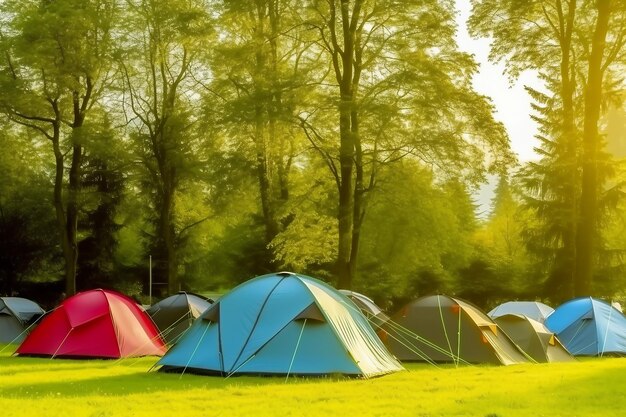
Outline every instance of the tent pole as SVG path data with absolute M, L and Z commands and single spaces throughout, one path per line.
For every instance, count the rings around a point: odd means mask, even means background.
M 201 337 L 195 347 L 186 364 L 184 368 L 179 377 L 180 380 L 189 366 L 199 347 L 207 332 L 207 331 L 211 325 L 210 321 L 209 323 L 204 330 L 204 331 Z
M 149 304 L 152 305 L 152 258 L 150 254 L 149 259 Z
M 604 356 L 604 353 L 608 336 L 609 328 L 611 324 L 611 320 L 613 308 L 612 304 L 608 306 L 610 307 L 608 321 L 606 328 L 605 335 L 604 334 L 602 349 L 599 356 L 602 357 Z
M 455 358 L 455 357 L 446 328 L 441 305 L 440 295 L 437 295 L 438 307 L 442 326 L 444 333 L 448 346 L 450 354 L 456 366 L 458 367 L 458 364 Z M 459 309 L 460 312 L 461 307 L 458 303 Z
M 285 380 L 286 383 L 288 379 L 295 359 L 295 358 L 301 339 L 307 320 L 305 317 L 298 339 L 291 360 L 287 374 Z
M 50 358 L 50 359 L 54 359 L 67 339 L 71 332 L 74 328 L 72 326 L 68 332 L 57 348 L 54 353 Z
M 458 329 L 457 330 L 457 357 L 455 360 L 455 366 L 458 367 L 461 358 L 460 357 L 461 334 L 461 318 L 462 310 L 459 305 Z
M 231 376 L 244 366 L 249 362 L 256 357 L 256 353 L 251 356 L 244 362 L 234 370 L 227 374 L 228 375 L 224 378 L 227 379 L 231 377 Z

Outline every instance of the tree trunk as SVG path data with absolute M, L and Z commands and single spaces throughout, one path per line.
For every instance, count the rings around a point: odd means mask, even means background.
M 577 257 L 577 265 L 575 277 L 575 296 L 590 295 L 594 264 L 595 244 L 598 222 L 598 181 L 597 158 L 599 145 L 598 124 L 601 106 L 603 73 L 602 64 L 609 23 L 611 0 L 597 0 L 596 5 L 598 13 L 591 47 L 585 96 L 584 128 L 583 135 L 582 191 L 581 196 L 579 221 L 576 239 Z
M 60 115 L 57 108 L 53 102 L 53 107 L 56 113 L 56 120 L 52 125 L 53 131 L 51 137 L 55 159 L 55 172 L 53 194 L 53 204 L 55 209 L 56 221 L 62 250 L 65 263 L 65 275 L 66 287 L 65 291 L 67 296 L 75 295 L 76 289 L 75 284 L 76 264 L 74 261 L 74 255 L 68 237 L 67 230 L 68 226 L 63 197 L 64 171 L 64 156 L 60 148 Z
M 265 242 L 268 246 L 279 232 L 279 226 L 276 219 L 272 176 L 270 168 L 270 157 L 268 147 L 275 139 L 275 129 L 270 129 L 267 123 L 274 123 L 270 100 L 273 96 L 266 87 L 275 84 L 271 81 L 275 78 L 275 73 L 267 68 L 269 56 L 266 44 L 269 38 L 270 51 L 274 56 L 276 52 L 277 42 L 273 33 L 267 34 L 265 28 L 266 19 L 270 20 L 270 29 L 274 29 L 276 24 L 276 17 L 272 10 L 273 2 L 265 0 L 256 0 L 255 55 L 255 91 L 256 95 L 255 114 L 255 127 L 254 140 L 256 155 L 256 166 L 265 230 Z
M 153 146 L 153 153 L 157 162 L 158 173 L 157 178 L 158 183 L 157 202 L 159 213 L 156 246 L 157 274 L 161 276 L 162 282 L 167 284 L 168 294 L 174 294 L 180 291 L 180 284 L 178 278 L 177 249 L 176 235 L 174 221 L 176 187 L 177 189 L 177 170 L 172 166 L 167 125 L 169 120 L 166 115 L 160 122 L 152 140 Z
M 358 113 L 354 107 L 351 113 L 351 126 L 354 143 L 355 179 L 354 185 L 353 222 L 350 259 L 350 272 L 351 280 L 356 279 L 359 249 L 360 245 L 361 229 L 365 212 L 365 195 L 363 157 L 363 153 L 359 134 Z M 350 282 L 350 286 L 345 289 L 351 289 L 352 282 Z
M 255 138 L 256 158 L 256 167 L 259 184 L 259 188 L 264 221 L 265 225 L 265 241 L 267 246 L 271 242 L 278 233 L 278 223 L 277 225 L 274 209 L 272 185 L 268 167 L 268 162 L 266 145 L 264 137 L 265 125 L 264 116 L 262 110 L 262 106 L 257 105 L 256 114 Z
M 560 282 L 556 287 L 558 292 L 566 299 L 572 298 L 574 294 L 573 278 L 576 265 L 575 231 L 577 214 L 577 197 L 578 176 L 577 151 L 577 138 L 574 119 L 574 100 L 575 88 L 574 71 L 571 56 L 571 48 L 574 20 L 576 13 L 576 0 L 571 0 L 568 6 L 567 13 L 560 13 L 562 21 L 560 25 L 563 29 L 561 45 L 561 61 L 560 65 L 561 83 L 561 98 L 563 105 L 563 117 L 562 126 L 565 145 L 565 169 L 569 171 L 567 175 L 565 198 L 571 200 L 566 203 L 570 206 L 566 212 L 568 217 L 563 232 L 563 264 L 567 266 L 560 271 Z M 562 3 L 558 3 L 561 8 Z
M 79 211 L 79 204 L 78 199 L 81 188 L 81 177 L 83 157 L 83 148 L 80 142 L 81 136 L 81 129 L 84 124 L 86 112 L 92 96 L 93 85 L 91 78 L 85 77 L 86 88 L 81 102 L 81 94 L 76 90 L 72 92 L 73 104 L 73 117 L 71 137 L 72 141 L 72 158 L 69 173 L 69 185 L 67 207 L 67 216 L 66 231 L 69 248 L 68 255 L 71 257 L 66 257 L 66 261 L 71 263 L 70 267 L 65 269 L 67 273 L 66 280 L 66 294 L 70 296 L 76 293 L 77 287 L 76 279 L 79 253 L 78 246 L 77 235 Z
M 360 2 L 356 1 L 350 17 L 350 5 L 348 0 L 341 0 L 341 19 L 343 50 L 340 54 L 341 58 L 341 68 L 335 62 L 335 71 L 339 85 L 340 95 L 339 111 L 340 145 L 339 153 L 340 169 L 338 219 L 338 249 L 337 262 L 338 288 L 351 289 L 353 280 L 352 257 L 352 249 L 354 218 L 354 188 L 353 177 L 355 161 L 355 134 L 352 116 L 355 109 L 355 94 L 358 83 L 354 84 L 355 46 L 357 16 L 360 12 Z M 336 52 L 340 49 L 334 40 Z M 334 21 L 329 24 L 334 25 Z
M 178 180 L 176 168 L 172 164 L 171 146 L 169 134 L 169 115 L 166 108 L 161 118 L 155 122 L 156 129 L 150 135 L 151 152 L 156 161 L 156 169 L 154 173 L 154 179 L 156 186 L 156 196 L 155 203 L 158 213 L 156 224 L 155 255 L 155 274 L 158 281 L 167 286 L 168 294 L 174 294 L 180 291 L 180 284 L 178 278 L 177 249 L 177 239 L 174 221 L 175 205 L 175 198 Z
M 350 124 L 352 101 L 351 95 L 342 95 L 342 98 L 339 109 L 340 115 L 340 172 L 339 195 L 338 218 L 338 251 L 337 260 L 338 288 L 347 289 L 351 289 L 352 279 L 352 273 L 350 265 L 352 240 L 353 222 L 353 205 L 354 201 L 353 197 L 354 187 L 353 182 L 354 160 L 354 142 Z
M 78 195 L 80 191 L 80 175 L 82 159 L 82 147 L 75 143 L 72 148 L 72 158 L 69 170 L 69 185 L 67 206 L 66 213 L 66 232 L 68 246 L 65 260 L 66 262 L 66 294 L 70 296 L 75 294 L 77 289 L 76 278 L 77 273 L 78 255 L 77 230 L 78 226 Z
M 164 257 L 165 265 L 164 271 L 166 276 L 165 278 L 168 285 L 168 290 L 169 294 L 175 294 L 181 290 L 178 275 L 178 269 L 175 231 L 173 223 L 174 203 L 175 188 L 171 178 L 165 178 L 163 182 L 163 196 L 160 211 L 160 220 L 162 252 Z M 169 173 L 164 174 L 169 177 Z

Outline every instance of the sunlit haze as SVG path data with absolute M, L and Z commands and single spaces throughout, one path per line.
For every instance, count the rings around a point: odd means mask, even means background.
M 456 0 L 456 5 L 459 12 L 457 19 L 459 26 L 457 36 L 457 41 L 461 50 L 471 53 L 480 66 L 479 72 L 475 76 L 473 82 L 476 91 L 491 98 L 496 110 L 495 117 L 505 125 L 511 141 L 511 148 L 518 156 L 520 162 L 536 159 L 536 154 L 533 149 L 537 146 L 537 141 L 534 137 L 537 127 L 531 116 L 530 98 L 524 88 L 525 84 L 535 87 L 540 83 L 535 74 L 530 71 L 523 72 L 519 79 L 511 80 L 504 73 L 504 63 L 493 64 L 488 58 L 490 45 L 490 40 L 486 38 L 478 39 L 473 39 L 468 35 L 466 23 L 471 11 L 470 0 Z

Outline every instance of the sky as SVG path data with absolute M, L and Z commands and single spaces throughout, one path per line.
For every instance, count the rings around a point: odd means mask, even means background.
M 461 50 L 473 54 L 480 67 L 479 72 L 473 77 L 473 86 L 477 92 L 490 98 L 496 110 L 494 114 L 495 119 L 503 123 L 507 130 L 511 143 L 511 149 L 517 154 L 518 160 L 522 162 L 539 159 L 533 149 L 538 145 L 538 141 L 533 137 L 537 132 L 537 125 L 531 118 L 530 97 L 524 89 L 524 85 L 537 86 L 541 84 L 533 71 L 524 71 L 517 80 L 512 80 L 504 73 L 505 67 L 503 63 L 495 64 L 489 61 L 490 42 L 489 38 L 474 39 L 469 36 L 466 23 L 471 11 L 470 0 L 456 0 L 456 5 L 459 12 L 457 16 L 458 29 L 457 42 Z M 474 196 L 478 205 L 478 213 L 481 218 L 487 215 L 497 179 L 491 178 L 489 182 L 479 189 Z
M 530 117 L 531 109 L 529 96 L 524 89 L 524 85 L 530 85 L 535 86 L 539 84 L 536 74 L 530 71 L 523 72 L 519 79 L 511 81 L 504 73 L 505 68 L 503 63 L 494 64 L 488 60 L 490 45 L 490 40 L 486 38 L 478 39 L 473 39 L 468 35 L 466 22 L 470 14 L 471 9 L 470 0 L 456 0 L 457 8 L 460 12 L 456 19 L 459 25 L 457 39 L 460 49 L 474 55 L 475 59 L 480 65 L 479 73 L 473 78 L 473 84 L 476 91 L 491 98 L 496 109 L 495 118 L 503 123 L 506 127 L 511 140 L 511 147 L 518 156 L 521 162 L 537 159 L 533 149 L 538 144 L 534 137 L 537 127 Z

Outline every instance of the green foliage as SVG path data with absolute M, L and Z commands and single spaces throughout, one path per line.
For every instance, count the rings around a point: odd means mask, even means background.
M 572 231 L 578 219 L 582 154 L 581 139 L 586 64 L 596 8 L 591 0 L 578 1 L 569 46 L 560 44 L 570 26 L 558 24 L 558 3 L 566 9 L 573 2 L 503 0 L 473 1 L 472 33 L 493 38 L 492 59 L 505 61 L 511 77 L 527 69 L 538 69 L 546 88 L 528 91 L 534 101 L 534 118 L 540 124 L 541 160 L 526 165 L 510 180 L 502 175 L 488 219 L 478 220 L 470 193 L 490 173 L 503 174 L 516 166 L 503 125 L 493 118 L 493 104 L 472 89 L 472 78 L 478 68 L 472 57 L 457 50 L 454 2 L 435 0 L 416 2 L 381 1 L 207 0 L 8 0 L 0 3 L 0 145 L 0 196 L 3 292 L 21 283 L 58 277 L 62 259 L 75 259 L 62 238 L 76 225 L 78 280 L 81 287 L 104 285 L 136 293 L 148 290 L 148 258 L 152 255 L 156 294 L 179 290 L 222 290 L 255 275 L 283 269 L 306 273 L 331 281 L 348 272 L 355 288 L 386 304 L 429 293 L 452 292 L 486 305 L 507 297 L 565 294 L 572 271 Z M 596 276 L 598 294 L 610 296 L 623 286 L 623 232 L 622 169 L 601 152 L 598 160 L 602 214 Z M 615 59 L 606 69 L 604 104 L 620 108 L 622 97 L 620 30 L 624 16 L 621 3 L 612 17 L 606 59 Z M 619 134 L 621 118 L 613 114 L 608 120 L 609 140 Z M 567 72 L 560 71 L 564 55 L 571 58 Z M 77 219 L 65 217 L 76 207 Z M 58 194 L 53 200 L 55 173 Z
M 265 231 L 266 265 L 277 268 L 280 264 L 273 240 L 281 233 L 286 232 L 287 223 L 284 218 L 280 219 L 282 208 L 290 198 L 294 163 L 300 154 L 306 152 L 303 132 L 298 128 L 296 115 L 307 100 L 312 88 L 311 74 L 312 68 L 320 68 L 321 64 L 307 51 L 311 45 L 307 33 L 299 29 L 299 3 L 287 0 L 261 0 L 253 2 L 247 1 L 227 0 L 216 2 L 216 30 L 221 33 L 210 59 L 214 75 L 208 97 L 218 96 L 220 100 L 216 110 L 216 100 L 209 100 L 212 111 L 218 110 L 220 123 L 230 136 L 231 146 L 235 146 L 254 171 L 258 186 L 258 203 Z
M 610 184 L 614 193 L 618 193 L 617 197 L 605 199 L 604 203 L 606 206 L 602 224 L 600 241 L 602 245 L 600 249 L 601 256 L 598 263 L 598 269 L 593 281 L 596 293 L 607 299 L 623 297 L 623 289 L 626 282 L 626 233 L 626 200 L 623 194 L 623 183 L 626 179 L 626 172 L 624 168 L 624 161 L 622 160 L 617 167 L 616 175 Z
M 332 1 L 309 1 L 305 23 L 319 33 L 317 47 L 329 63 L 329 68 L 318 88 L 323 111 L 317 107 L 302 113 L 301 119 L 309 140 L 326 163 L 337 184 L 337 273 L 339 285 L 349 286 L 356 277 L 360 253 L 361 229 L 368 216 L 368 206 L 377 193 L 377 181 L 391 163 L 406 157 L 414 157 L 433 169 L 438 178 L 459 178 L 472 183 L 480 182 L 488 170 L 499 170 L 513 162 L 503 126 L 493 120 L 490 103 L 471 89 L 471 76 L 477 68 L 471 57 L 458 51 L 454 38 L 453 2 L 428 1 L 397 6 L 396 1 Z M 327 109 L 333 109 L 335 120 L 329 123 Z
M 53 281 L 59 278 L 61 267 L 54 251 L 49 249 L 55 245 L 56 234 L 54 213 L 49 204 L 50 192 L 46 176 L 45 155 L 41 155 L 24 132 L 12 130 L 0 119 L 0 146 L 3 150 L 0 154 L 0 232 L 0 294 L 7 295 L 21 292 L 26 281 Z
M 515 78 L 524 70 L 536 70 L 544 83 L 542 91 L 526 88 L 533 99 L 534 118 L 539 124 L 540 160 L 526 164 L 519 172 L 518 179 L 524 191 L 524 206 L 533 219 L 528 219 L 522 233 L 529 252 L 536 256 L 538 273 L 544 277 L 543 292 L 557 300 L 590 293 L 606 294 L 606 278 L 593 287 L 593 276 L 606 275 L 612 267 L 617 272 L 620 261 L 614 252 L 607 250 L 603 217 L 609 215 L 611 204 L 621 194 L 621 181 L 612 179 L 615 168 L 609 154 L 603 151 L 602 124 L 598 135 L 598 116 L 591 116 L 602 102 L 602 112 L 624 98 L 618 91 L 623 90 L 623 43 L 626 12 L 623 2 L 613 2 L 607 24 L 606 42 L 592 42 L 599 18 L 601 2 L 583 0 L 575 2 L 549 1 L 472 1 L 474 7 L 470 25 L 473 35 L 493 37 L 491 58 L 496 61 L 503 60 L 510 75 Z M 593 48 L 603 48 L 592 68 Z M 591 78 L 597 79 L 596 85 L 591 86 Z
M 54 172 L 50 173 L 54 190 L 52 202 L 55 212 L 57 234 L 64 259 L 66 291 L 73 294 L 76 290 L 79 242 L 78 226 L 81 207 L 81 175 L 86 137 L 90 134 L 84 128 L 87 115 L 102 95 L 109 82 L 112 53 L 112 26 L 116 18 L 117 9 L 113 1 L 89 1 L 62 0 L 53 2 L 28 1 L 24 2 L 9 1 L 1 5 L 0 14 L 9 21 L 2 33 L 2 54 L 0 86 L 7 94 L 0 95 L 0 110 L 14 122 L 40 135 L 39 140 L 48 140 L 53 150 Z
M 527 230 L 531 228 L 537 220 L 534 214 L 523 206 L 519 196 L 521 192 L 517 183 L 511 184 L 508 175 L 502 175 L 499 179 L 491 205 L 491 212 L 488 218 L 481 224 L 474 237 L 474 243 L 476 247 L 477 257 L 474 261 L 474 268 L 484 267 L 487 276 L 480 277 L 482 285 L 474 285 L 480 291 L 484 291 L 485 295 L 479 296 L 475 294 L 468 297 L 484 307 L 495 305 L 499 302 L 511 299 L 533 299 L 541 296 L 541 292 L 536 289 L 543 281 L 537 279 L 534 269 L 536 265 L 536 258 L 528 251 L 524 237 Z
M 263 224 L 259 213 L 258 200 L 258 189 L 250 162 L 239 153 L 224 152 L 218 149 L 208 152 L 207 157 L 212 162 L 203 169 L 201 179 L 187 195 L 191 208 L 203 207 L 209 217 L 201 217 L 202 222 L 186 230 L 187 240 L 181 251 L 182 261 L 184 268 L 183 285 L 189 289 L 221 291 L 247 279 L 265 272 L 271 272 L 268 261 L 271 257 L 264 240 Z M 197 203 L 199 198 L 204 200 L 201 205 Z
M 87 123 L 79 129 L 80 140 L 85 148 L 85 153 L 82 171 L 80 205 L 82 217 L 79 222 L 78 228 L 80 240 L 77 279 L 77 288 L 114 287 L 119 274 L 115 258 L 118 243 L 116 234 L 120 227 L 116 220 L 116 215 L 122 200 L 125 186 L 123 168 L 128 162 L 128 156 L 124 154 L 122 144 L 118 142 L 109 117 L 101 108 L 93 109 Z
M 198 98 L 196 76 L 202 76 L 201 62 L 205 54 L 204 43 L 210 39 L 210 16 L 204 1 L 153 1 L 139 0 L 128 2 L 128 14 L 122 40 L 123 51 L 116 61 L 122 75 L 120 88 L 127 93 L 123 97 L 123 113 L 127 120 L 134 120 L 129 125 L 130 137 L 134 152 L 141 162 L 137 167 L 138 183 L 152 212 L 150 218 L 153 225 L 149 250 L 154 259 L 156 281 L 167 283 L 169 292 L 175 292 L 182 288 L 179 279 L 181 272 L 180 251 L 187 241 L 186 230 L 203 222 L 202 216 L 207 217 L 207 209 L 183 207 L 179 210 L 178 204 L 188 202 L 183 194 L 185 187 L 193 189 L 193 178 L 197 176 L 205 137 L 196 125 L 199 115 L 193 100 Z M 201 205 L 205 200 L 200 196 L 194 203 Z
M 336 231 L 336 217 L 330 207 L 333 207 L 336 191 L 328 178 L 320 177 L 310 180 L 303 176 L 302 172 L 292 182 L 292 190 L 289 201 L 280 210 L 280 220 L 288 225 L 271 242 L 276 258 L 282 269 L 306 272 L 317 277 L 328 279 L 332 276 L 328 266 L 333 264 L 337 252 Z M 316 168 L 321 171 L 322 167 Z
M 363 226 L 362 258 L 359 266 L 360 274 L 355 284 L 355 288 L 382 300 L 393 298 L 410 298 L 427 294 L 448 292 L 457 287 L 456 279 L 458 270 L 466 265 L 472 254 L 471 240 L 475 225 L 474 207 L 464 187 L 459 182 L 450 182 L 439 185 L 434 183 L 432 173 L 413 161 L 406 160 L 397 164 L 380 178 L 380 188 L 372 199 L 369 214 Z

